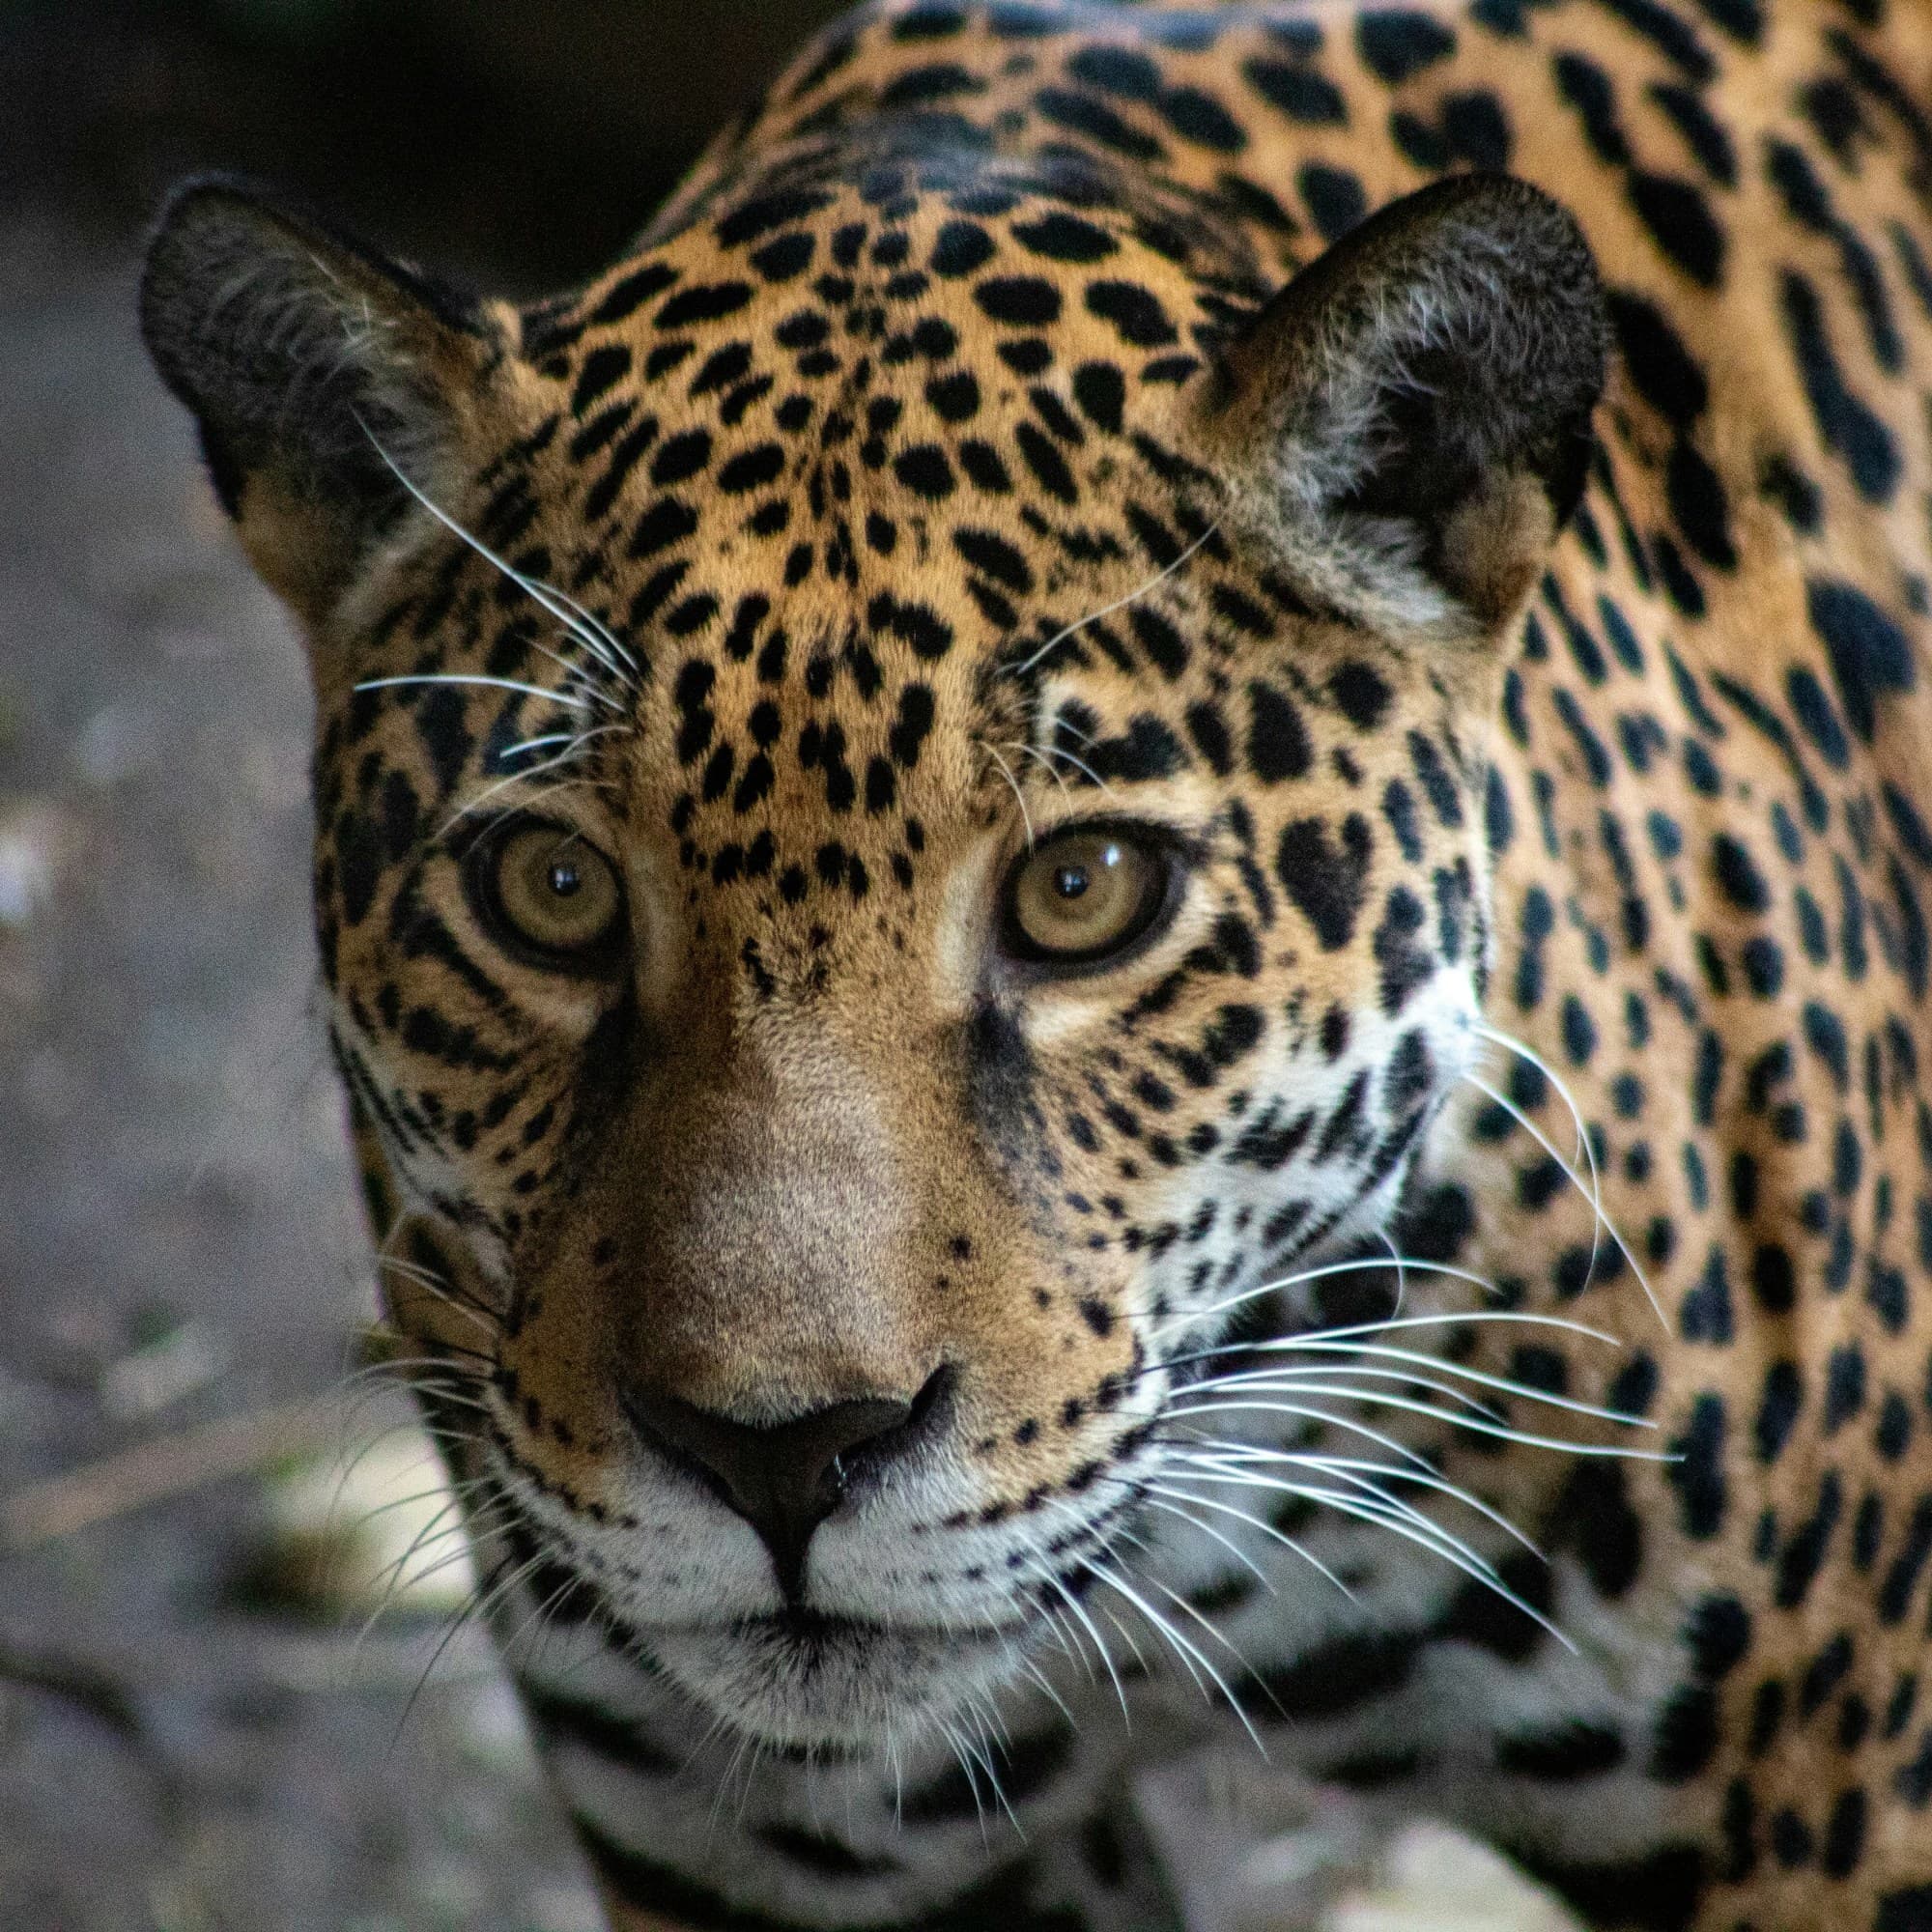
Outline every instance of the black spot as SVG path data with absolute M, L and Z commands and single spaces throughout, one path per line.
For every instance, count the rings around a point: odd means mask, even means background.
M 1255 776 L 1265 785 L 1303 776 L 1309 770 L 1313 755 L 1300 712 L 1290 697 L 1270 684 L 1256 679 L 1249 686 L 1251 719 L 1246 747 L 1248 763 Z
M 1071 1747 L 1065 1732 L 1054 1731 L 1003 1742 L 995 1738 L 986 1747 L 1000 1787 L 1015 1804 L 1037 1796 L 1071 1762 Z M 956 1763 L 929 1782 L 906 1791 L 901 1807 L 902 1818 L 914 1823 L 975 1823 L 983 1813 L 986 1798 L 982 1770 L 969 1773 Z
M 953 493 L 956 483 L 952 467 L 944 451 L 937 444 L 927 443 L 913 446 L 901 452 L 893 465 L 895 475 L 907 490 L 928 501 L 939 501 Z
M 1089 311 L 1100 319 L 1109 322 L 1127 343 L 1139 347 L 1160 346 L 1178 340 L 1178 332 L 1157 297 L 1148 289 L 1131 282 L 1104 279 L 1089 284 L 1085 298 Z
M 1075 401 L 1086 415 L 1100 428 L 1110 433 L 1118 433 L 1122 425 L 1125 392 L 1124 381 L 1118 368 L 1107 362 L 1090 361 L 1082 364 L 1074 373 L 1072 385 Z
M 1013 225 L 1012 234 L 1030 252 L 1060 262 L 1086 263 L 1100 260 L 1118 251 L 1119 243 L 1105 229 L 1065 212 L 1055 211 L 1030 222 Z
M 1699 557 L 1713 567 L 1728 571 L 1736 567 L 1737 557 L 1730 534 L 1728 503 L 1724 488 L 1715 469 L 1688 440 L 1680 439 L 1673 448 L 1666 464 L 1666 493 L 1670 510 L 1682 533 Z
M 581 417 L 596 401 L 628 374 L 632 365 L 632 354 L 628 347 L 621 345 L 604 345 L 594 350 L 584 358 L 573 390 L 570 407 L 572 414 Z
M 1339 844 L 1331 838 L 1327 822 L 1317 816 L 1291 821 L 1280 835 L 1275 868 L 1287 895 L 1313 925 L 1322 949 L 1335 952 L 1350 942 L 1366 895 L 1366 876 L 1372 849 L 1372 837 L 1367 820 L 1360 813 L 1350 813 L 1343 824 Z
M 1089 94 L 1045 87 L 1035 96 L 1035 106 L 1043 119 L 1090 139 L 1136 161 L 1154 162 L 1164 157 L 1161 143 L 1126 121 L 1110 104 Z
M 1672 83 L 1653 82 L 1647 92 L 1677 128 L 1695 159 L 1717 185 L 1728 187 L 1736 185 L 1737 161 L 1730 135 L 1706 105 L 1703 97 L 1694 90 Z
M 1217 99 L 1190 85 L 1168 90 L 1156 103 L 1167 125 L 1183 139 L 1222 154 L 1236 154 L 1246 145 L 1247 133 Z
M 1812 625 L 1827 646 L 1846 718 L 1861 738 L 1869 744 L 1876 728 L 1877 699 L 1882 693 L 1913 690 L 1916 679 L 1911 643 L 1902 631 L 1860 589 L 1849 583 L 1814 579 L 1807 582 L 1807 608 Z
M 1721 277 L 1726 240 L 1701 188 L 1687 180 L 1633 170 L 1628 182 L 1629 194 L 1637 213 L 1664 254 L 1694 280 L 1705 287 L 1715 287 Z
M 902 769 L 909 771 L 917 765 L 924 740 L 931 728 L 935 713 L 933 694 L 925 684 L 914 682 L 903 687 L 900 694 L 896 719 L 889 733 L 888 746 L 895 762 Z
M 1667 1479 L 1678 1494 L 1681 1521 L 1686 1535 L 1700 1541 L 1714 1537 L 1722 1525 L 1727 1500 L 1723 1463 L 1725 1414 L 1722 1398 L 1709 1391 L 1694 1398 L 1687 1430 L 1670 1444 L 1672 1454 L 1678 1459 L 1667 1466 Z
M 1822 306 L 1812 283 L 1796 271 L 1786 270 L 1781 279 L 1780 307 L 1804 386 L 1824 443 L 1843 458 L 1860 492 L 1871 502 L 1887 503 L 1896 490 L 1901 465 L 1891 435 L 1872 410 L 1849 389 L 1826 333 Z
M 1367 198 L 1359 179 L 1351 172 L 1321 163 L 1306 162 L 1297 173 L 1297 187 L 1321 236 L 1327 242 L 1337 241 L 1363 220 L 1367 213 Z
M 1703 1597 L 1694 1609 L 1685 1634 L 1700 1680 L 1714 1684 L 1722 1680 L 1748 1653 L 1752 1624 L 1749 1613 L 1738 1598 L 1727 1593 Z
M 662 445 L 651 467 L 652 481 L 661 486 L 668 486 L 683 481 L 704 469 L 709 463 L 711 451 L 711 439 L 708 431 L 698 428 L 680 434 Z
M 1132 782 L 1169 777 L 1185 766 L 1186 756 L 1180 742 L 1164 723 L 1151 714 L 1141 713 L 1130 719 L 1125 733 L 1102 740 L 1089 747 L 1087 762 L 1101 781 L 1120 779 Z
M 1717 1700 L 1711 1689 L 1703 1684 L 1681 1687 L 1667 1702 L 1658 1718 L 1651 1766 L 1652 1776 L 1664 1784 L 1684 1784 L 1707 1767 L 1715 1753 L 1718 1741 Z
M 1375 729 L 1384 714 L 1392 696 L 1389 685 L 1373 667 L 1359 660 L 1350 660 L 1333 672 L 1328 682 L 1328 691 L 1345 717 L 1357 730 L 1368 731 Z
M 1496 1740 L 1496 1766 L 1501 1772 L 1547 1781 L 1566 1781 L 1600 1775 L 1623 1764 L 1627 1753 L 1622 1736 L 1613 1726 L 1573 1719 L 1548 1729 L 1505 1733 Z
M 930 267 L 934 272 L 947 277 L 956 277 L 970 273 L 984 264 L 994 254 L 995 244 L 985 230 L 977 223 L 956 219 L 948 222 L 940 229 L 930 259 Z
M 1022 456 L 1043 489 L 1061 501 L 1070 504 L 1078 502 L 1079 491 L 1071 472 L 1055 443 L 1030 421 L 1021 421 L 1015 432 L 1015 439 Z
M 944 420 L 952 423 L 968 420 L 978 412 L 980 402 L 979 385 L 970 372 L 960 370 L 929 381 L 924 391 L 927 403 Z
M 1356 28 L 1357 47 L 1365 64 L 1384 82 L 1396 85 L 1454 51 L 1455 36 L 1435 17 L 1419 12 L 1368 12 L 1359 17 Z
M 810 234 L 801 231 L 780 237 L 754 251 L 750 257 L 751 264 L 765 281 L 778 284 L 794 278 L 810 267 L 815 248 L 815 240 Z
M 1765 1373 L 1762 1395 L 1754 1426 L 1754 1443 L 1759 1460 L 1767 1465 L 1776 1462 L 1788 1442 L 1803 1402 L 1803 1385 L 1797 1364 L 1787 1359 L 1772 1363 Z
M 1024 554 L 1020 550 L 993 532 L 969 528 L 954 530 L 953 546 L 968 563 L 1009 589 L 1022 594 L 1029 593 L 1033 587 L 1033 574 Z
M 981 310 L 993 321 L 1010 325 L 1037 327 L 1050 325 L 1058 319 L 1061 308 L 1061 294 L 1052 282 L 1033 276 L 989 277 L 975 286 L 975 298 Z
M 588 319 L 591 326 L 602 326 L 625 320 L 646 301 L 669 287 L 676 280 L 676 271 L 662 263 L 653 263 L 626 274 L 611 288 Z
M 1579 1464 L 1566 1484 L 1561 1511 L 1565 1546 L 1575 1550 L 1598 1594 L 1606 1600 L 1616 1600 L 1634 1584 L 1641 1567 L 1643 1544 L 1642 1523 L 1630 1500 L 1625 1469 L 1612 1462 L 1599 1461 Z
M 1719 833 L 1713 839 L 1713 870 L 1719 888 L 1730 902 L 1747 913 L 1761 914 L 1770 906 L 1770 893 L 1763 876 L 1743 844 L 1729 833 Z
M 1331 1640 L 1286 1664 L 1251 1672 L 1236 1688 L 1257 1691 L 1262 1701 L 1252 1715 L 1305 1720 L 1334 1717 L 1369 1699 L 1399 1690 L 1411 1673 L 1420 1639 L 1402 1633 L 1374 1632 Z
M 1151 57 L 1135 49 L 1112 45 L 1084 46 L 1067 61 L 1067 71 L 1077 80 L 1104 92 L 1141 102 L 1152 102 L 1158 98 L 1162 87 L 1160 68 Z
M 775 481 L 782 471 L 785 454 L 783 446 L 776 442 L 768 442 L 742 452 L 732 458 L 721 469 L 717 480 L 719 489 L 725 494 L 744 494 Z
M 821 1879 L 845 1881 L 885 1876 L 899 1870 L 897 1862 L 890 1858 L 862 1855 L 838 1839 L 794 1826 L 771 1824 L 758 1827 L 753 1835 L 780 1857 Z
M 1774 1601 L 1782 1609 L 1795 1609 L 1803 1604 L 1824 1561 L 1831 1539 L 1843 1511 L 1842 1484 L 1835 1470 L 1827 1470 L 1820 1482 L 1817 1501 L 1813 1514 L 1795 1530 L 1778 1556 Z
M 892 636 L 906 643 L 920 660 L 932 661 L 945 656 L 954 643 L 952 628 L 925 604 L 911 600 L 899 600 L 887 591 L 875 595 L 867 606 L 867 621 L 874 633 Z
M 740 280 L 687 289 L 672 297 L 661 307 L 654 319 L 654 327 L 667 331 L 699 323 L 715 321 L 736 312 L 750 301 L 753 292 L 750 284 Z
M 1255 57 L 1245 64 L 1243 71 L 1247 80 L 1264 99 L 1293 121 L 1305 125 L 1343 125 L 1348 120 L 1344 97 L 1328 79 L 1309 67 Z

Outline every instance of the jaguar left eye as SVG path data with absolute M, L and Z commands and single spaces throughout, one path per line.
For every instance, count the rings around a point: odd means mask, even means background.
M 624 912 L 623 892 L 611 863 L 568 828 L 527 817 L 514 822 L 480 847 L 470 862 L 472 894 L 496 932 L 547 965 L 582 970 L 603 963 L 621 928 Z
M 1003 925 L 1007 951 L 1020 960 L 1065 967 L 1100 964 L 1124 952 L 1151 929 L 1170 906 L 1175 870 L 1172 855 L 1160 842 L 1131 828 L 1117 826 L 1073 827 L 1053 835 L 1020 857 L 1006 882 Z

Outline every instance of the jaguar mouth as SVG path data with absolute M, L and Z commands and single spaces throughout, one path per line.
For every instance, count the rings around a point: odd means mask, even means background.
M 658 1629 L 647 1635 L 658 1667 L 688 1696 L 736 1730 L 781 1749 L 869 1750 L 919 1729 L 1012 1674 L 1030 1630 L 1026 1624 L 909 1626 L 791 1607 L 728 1623 Z

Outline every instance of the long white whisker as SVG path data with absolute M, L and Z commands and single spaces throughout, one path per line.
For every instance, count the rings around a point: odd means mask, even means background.
M 513 582 L 596 655 L 614 675 L 637 677 L 639 667 L 630 650 L 602 621 L 563 591 L 522 573 L 442 509 L 405 472 L 366 423 L 357 420 L 382 460 L 408 493 L 451 533 Z
M 1256 1473 L 1253 1463 L 1269 1462 L 1308 1469 L 1324 1476 L 1338 1475 L 1410 1514 L 1411 1518 L 1446 1534 L 1446 1528 L 1398 1497 L 1390 1496 L 1371 1480 L 1376 1476 L 1410 1483 L 1460 1503 L 1492 1523 L 1537 1558 L 1547 1560 L 1543 1549 L 1507 1516 L 1467 1490 L 1427 1470 L 1371 1462 L 1356 1458 L 1275 1452 L 1250 1458 L 1236 1444 L 1217 1450 L 1205 1448 L 1181 1454 L 1180 1461 L 1204 1473 L 1197 1479 L 1249 1485 Z
M 1178 572 L 1218 530 L 1218 523 L 1212 523 L 1166 566 L 1136 588 L 1076 621 L 1065 626 L 1027 658 L 1012 668 L 1011 675 L 1023 676 L 1037 666 L 1059 644 L 1088 625 L 1129 606 L 1150 593 Z
M 1322 1264 L 1260 1284 L 1201 1309 L 1182 1311 L 1154 1326 L 1149 1339 L 1156 1339 L 1176 1329 L 1196 1325 L 1260 1297 L 1335 1276 L 1358 1272 L 1386 1270 L 1390 1263 L 1378 1256 Z M 1470 1271 L 1451 1264 L 1403 1257 L 1405 1265 L 1467 1283 L 1493 1294 L 1497 1292 L 1493 1283 Z M 1400 1319 L 1391 1314 L 1389 1321 Z
M 1029 850 L 1035 843 L 1035 833 L 1023 791 L 1014 775 L 995 747 L 980 740 L 980 748 L 997 764 L 1012 792 L 1018 806 Z
M 1586 1187 L 1573 1165 L 1557 1152 L 1554 1146 L 1530 1118 L 1489 1083 L 1476 1075 L 1465 1073 L 1462 1077 L 1504 1111 L 1525 1130 L 1592 1207 L 1598 1225 L 1606 1232 L 1633 1270 L 1661 1323 L 1668 1330 L 1668 1321 L 1662 1305 L 1636 1257 L 1603 1206 L 1600 1191 L 1594 1193 Z M 1594 1251 L 1591 1273 L 1594 1273 Z
M 1207 1675 L 1237 1718 L 1264 1760 L 1268 1751 L 1241 1704 L 1210 1659 L 1133 1588 L 1094 1558 L 1081 1557 L 1082 1568 L 1125 1599 L 1185 1662 L 1189 1657 Z M 1204 1618 L 1198 1619 L 1224 1643 L 1228 1641 Z M 1177 1596 L 1173 1601 L 1199 1618 L 1199 1614 Z M 1174 1594 L 1155 1580 L 1154 1586 L 1173 1598 Z M 1231 1644 L 1229 1648 L 1245 1666 L 1245 1662 Z
M 1369 1356 L 1379 1360 L 1417 1365 L 1436 1374 L 1451 1376 L 1493 1390 L 1594 1419 L 1635 1428 L 1654 1429 L 1659 1425 L 1653 1419 L 1604 1407 L 1418 1351 L 1371 1343 L 1331 1341 L 1319 1336 L 1301 1340 L 1286 1340 L 1250 1345 L 1253 1353 L 1330 1352 L 1346 1357 Z M 1212 1384 L 1191 1384 L 1194 1388 Z
M 455 673 L 415 673 L 360 680 L 353 689 L 357 692 L 420 685 L 462 685 L 499 689 L 516 693 L 571 709 L 586 710 L 590 707 L 583 698 L 519 680 L 480 674 Z
M 1151 1493 L 1169 1497 L 1197 1507 L 1208 1508 L 1229 1516 L 1281 1544 L 1312 1566 L 1351 1603 L 1357 1601 L 1356 1594 L 1336 1573 L 1296 1540 L 1267 1521 L 1222 1500 L 1199 1495 L 1179 1487 L 1149 1485 Z M 1206 1529 L 1207 1525 L 1194 1521 L 1196 1529 Z
M 1668 1463 L 1676 1459 L 1668 1452 L 1643 1450 L 1616 1445 L 1581 1443 L 1569 1438 L 1553 1437 L 1497 1423 L 1459 1410 L 1448 1410 L 1378 1390 L 1323 1384 L 1318 1391 L 1324 1396 L 1349 1399 L 1424 1416 L 1452 1428 L 1572 1455 L 1605 1459 Z M 1211 1405 L 1176 1406 L 1167 1412 L 1178 1417 L 1208 1412 L 1227 1413 L 1249 1407 L 1266 1411 L 1270 1405 L 1233 1402 L 1218 1396 Z M 1314 1384 L 1286 1379 L 1244 1383 L 1243 1395 L 1303 1392 Z M 1279 1409 L 1281 1413 L 1300 1413 L 1292 1406 Z

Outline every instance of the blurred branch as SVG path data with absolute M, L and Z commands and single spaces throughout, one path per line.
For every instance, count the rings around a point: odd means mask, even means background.
M 314 1397 L 235 1415 L 145 1442 L 23 1489 L 0 1503 L 0 1550 L 18 1551 L 65 1537 L 91 1525 L 316 1446 L 340 1420 Z
M 25 1650 L 0 1636 L 0 1681 L 63 1697 L 130 1740 L 141 1741 L 143 1729 L 131 1696 L 124 1685 L 110 1673 L 91 1662 L 58 1653 Z

